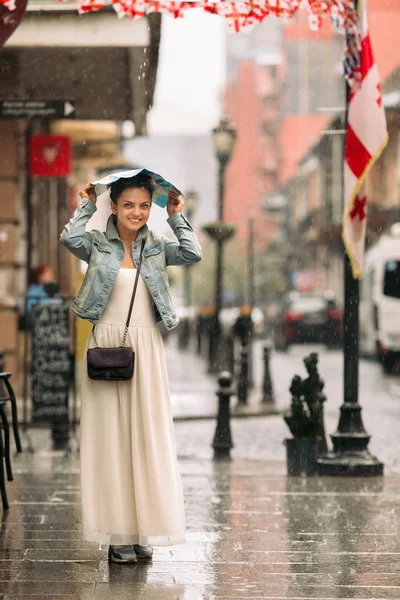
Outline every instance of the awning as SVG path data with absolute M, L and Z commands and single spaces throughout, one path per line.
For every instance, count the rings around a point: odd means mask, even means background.
M 225 0 L 199 0 L 173 1 L 143 0 L 74 0 L 80 13 L 86 13 L 100 10 L 106 6 L 112 5 L 119 16 L 128 16 L 134 19 L 139 19 L 152 12 L 159 12 L 171 14 L 175 18 L 183 17 L 188 10 L 201 9 L 208 13 L 218 15 L 226 19 L 229 25 L 234 31 L 238 32 L 245 28 L 253 26 L 271 15 L 278 17 L 292 18 L 300 8 L 308 12 L 310 29 L 317 30 L 321 27 L 323 17 L 329 17 L 334 27 L 345 33 L 346 44 L 344 74 L 351 83 L 354 71 L 359 65 L 360 35 L 357 16 L 353 0 L 244 0 L 236 2 Z M 18 0 L 0 0 L 11 12 L 15 9 Z M 67 0 L 70 5 L 71 0 Z

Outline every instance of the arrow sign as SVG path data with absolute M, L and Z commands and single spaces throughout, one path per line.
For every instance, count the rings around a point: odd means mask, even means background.
M 52 119 L 74 118 L 76 109 L 73 101 L 57 100 L 27 100 L 11 99 L 9 100 L 0 100 L 0 119 L 27 119 L 31 118 Z
M 67 117 L 74 113 L 75 111 L 75 107 L 71 102 L 67 101 L 64 105 L 64 116 Z

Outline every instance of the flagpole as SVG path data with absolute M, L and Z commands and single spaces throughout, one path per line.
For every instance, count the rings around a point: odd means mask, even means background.
M 361 412 L 362 408 L 359 402 L 359 314 L 360 292 L 359 280 L 353 277 L 351 262 L 347 253 L 344 248 L 344 307 L 343 330 L 343 358 L 344 362 L 343 393 L 344 401 L 340 409 L 340 416 L 337 430 L 331 437 L 333 445 L 333 451 L 319 457 L 317 468 L 319 474 L 331 476 L 378 476 L 383 475 L 384 465 L 368 451 L 368 445 L 371 437 L 366 431 L 363 424 Z M 342 207 L 345 202 L 344 175 L 346 136 L 343 137 L 343 154 L 341 180 L 342 200 Z M 345 79 L 346 93 L 345 130 L 347 130 L 350 95 L 350 87 Z M 357 11 L 358 0 L 355 0 L 355 7 Z

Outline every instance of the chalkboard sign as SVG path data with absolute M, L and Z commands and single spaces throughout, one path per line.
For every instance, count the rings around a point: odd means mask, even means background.
M 33 312 L 32 351 L 32 421 L 40 422 L 66 420 L 68 419 L 68 404 L 71 375 L 69 308 L 67 304 L 46 304 L 36 305 Z

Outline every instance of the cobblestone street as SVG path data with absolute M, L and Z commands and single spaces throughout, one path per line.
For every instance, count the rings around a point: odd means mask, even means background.
M 216 386 L 200 369 L 196 357 L 187 357 L 175 351 L 169 352 L 172 400 L 178 420 L 175 425 L 179 463 L 184 489 L 188 536 L 185 545 L 155 549 L 153 561 L 145 565 L 108 565 L 106 548 L 81 541 L 79 462 L 76 437 L 69 455 L 50 451 L 48 431 L 29 430 L 36 452 L 13 458 L 15 481 L 7 485 L 11 510 L 2 518 L 0 542 L 0 598 L 42 598 L 85 599 L 94 596 L 117 599 L 173 599 L 344 598 L 366 599 L 400 598 L 400 479 L 397 447 L 400 387 L 398 377 L 383 377 L 376 363 L 361 362 L 361 394 L 366 428 L 372 434 L 371 449 L 385 464 L 385 477 L 372 479 L 287 478 L 283 442 L 288 433 L 280 415 L 232 419 L 233 450 L 231 462 L 213 462 L 211 444 L 216 422 L 212 419 L 192 420 L 196 411 L 202 409 L 201 398 L 209 395 Z M 320 372 L 326 383 L 326 431 L 331 434 L 336 427 L 341 400 L 341 354 L 321 351 Z M 278 408 L 282 409 L 288 401 L 288 383 L 294 373 L 303 374 L 302 356 L 314 348 L 296 348 L 287 355 L 275 354 L 271 363 Z M 255 382 L 259 384 L 262 371 L 259 360 L 262 344 L 257 344 Z M 181 389 L 177 376 L 183 369 L 187 378 Z M 192 403 L 186 412 L 191 418 L 185 421 L 184 403 Z M 192 393 L 191 380 L 198 384 Z

